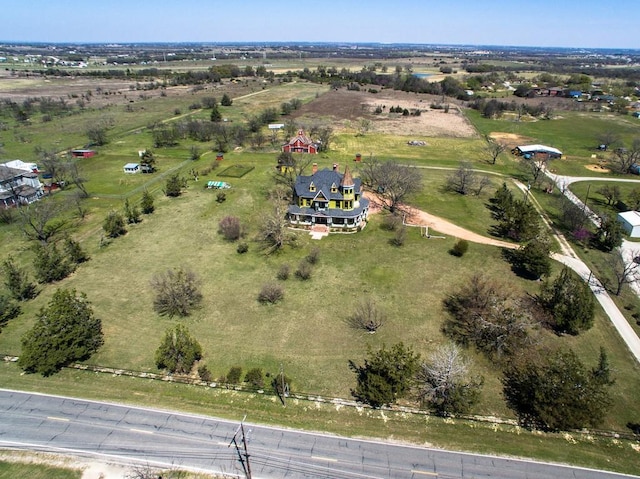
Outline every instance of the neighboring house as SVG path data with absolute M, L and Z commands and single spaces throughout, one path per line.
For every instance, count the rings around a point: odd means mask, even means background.
M 38 174 L 22 169 L 14 168 L 4 165 L 0 165 L 0 206 L 7 207 L 15 206 L 23 204 L 29 204 L 39 199 L 43 196 L 43 187 L 38 178 Z
M 20 160 L 12 160 L 4 163 L 4 167 L 5 166 L 16 169 L 23 170 L 35 173 L 39 173 L 37 163 L 27 163 Z
M 93 150 L 83 149 L 75 149 L 71 151 L 71 153 L 74 158 L 88 158 L 92 157 L 97 153 Z
M 138 163 L 128 163 L 123 166 L 124 173 L 130 174 L 134 174 L 140 172 L 140 164 Z
M 293 138 L 287 143 L 282 146 L 282 151 L 286 152 L 295 153 L 309 153 L 313 154 L 318 153 L 319 147 L 320 147 L 319 143 L 312 140 L 305 134 L 304 130 L 300 129 L 298 132 L 297 136 Z
M 353 178 L 347 166 L 343 175 L 335 164 L 333 170 L 325 169 L 318 171 L 317 164 L 314 164 L 312 174 L 308 176 L 299 175 L 296 179 L 293 204 L 288 207 L 287 218 L 292 226 L 312 228 L 318 224 L 334 230 L 353 231 L 363 227 L 367 222 L 369 201 L 362 197 L 362 186 L 359 178 Z
M 625 231 L 628 233 L 631 238 L 636 238 L 640 237 L 640 212 L 636 211 L 627 211 L 619 213 L 618 214 L 617 218 L 619 223 L 621 223 Z
M 515 147 L 512 151 L 513 154 L 527 158 L 543 157 L 551 159 L 556 158 L 562 158 L 562 152 L 555 148 L 543 145 L 536 144 L 534 145 L 524 145 Z

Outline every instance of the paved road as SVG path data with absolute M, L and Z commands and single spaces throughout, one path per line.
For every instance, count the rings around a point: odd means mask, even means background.
M 107 461 L 127 464 L 135 462 L 161 467 L 174 467 L 212 473 L 221 473 L 245 477 L 234 447 L 228 447 L 238 427 L 237 423 L 196 415 L 131 407 L 99 402 L 5 390 L 0 390 L 0 447 L 59 452 L 102 458 Z M 350 439 L 328 435 L 246 424 L 250 465 L 254 479 L 273 478 L 421 478 L 428 477 L 445 479 L 464 478 L 524 479 L 529 478 L 614 479 L 638 477 L 529 461 L 450 452 L 440 450 Z

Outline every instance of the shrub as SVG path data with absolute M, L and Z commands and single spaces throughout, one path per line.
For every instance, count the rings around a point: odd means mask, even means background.
M 385 315 L 371 298 L 367 298 L 360 303 L 356 308 L 355 312 L 347 319 L 348 324 L 355 329 L 361 329 L 371 333 L 376 332 L 385 323 Z
M 239 218 L 232 216 L 226 216 L 220 220 L 219 225 L 219 233 L 228 241 L 235 241 L 239 239 L 242 235 L 242 227 Z
M 312 274 L 312 268 L 310 264 L 305 260 L 299 264 L 298 268 L 295 273 L 296 277 L 302 280 L 308 280 L 311 278 Z
M 290 274 L 290 266 L 287 264 L 282 264 L 279 269 L 277 274 L 277 278 L 280 280 L 285 281 L 289 278 Z
M 320 255 L 320 251 L 318 247 L 314 247 L 306 257 L 306 260 L 309 264 L 314 265 L 318 263 Z
M 407 229 L 406 226 L 402 225 L 397 229 L 393 239 L 391 240 L 391 244 L 398 247 L 403 246 L 406 240 L 407 233 Z
M 399 215 L 395 214 L 391 214 L 386 216 L 383 220 L 381 227 L 385 230 L 390 231 L 394 231 L 399 228 L 402 224 L 402 219 Z
M 111 211 L 104 220 L 103 225 L 103 229 L 109 238 L 116 238 L 126 233 L 125 223 L 124 218 L 119 212 L 115 211 Z
M 279 285 L 273 284 L 267 284 L 262 287 L 258 297 L 258 301 L 264 304 L 269 303 L 274 304 L 280 301 L 284 298 L 284 290 Z
M 198 375 L 202 381 L 207 382 L 211 382 L 212 378 L 212 374 L 211 373 L 206 365 L 202 365 L 198 367 Z
M 195 338 L 191 336 L 187 328 L 181 324 L 177 324 L 174 328 L 167 329 L 163 340 L 155 354 L 155 360 L 156 364 L 159 369 L 167 369 L 168 372 L 173 373 L 186 374 L 190 372 L 195 362 L 202 358 L 202 348 Z
M 232 384 L 239 384 L 241 379 L 242 373 L 242 368 L 238 366 L 235 366 L 231 367 L 225 378 L 227 383 Z
M 253 368 L 246 373 L 244 381 L 254 388 L 258 389 L 262 389 L 264 386 L 264 376 L 262 368 Z
M 248 243 L 244 242 L 242 242 L 238 244 L 237 249 L 237 253 L 242 254 L 248 252 L 249 248 L 249 247 Z
M 216 196 L 216 202 L 221 203 L 223 203 L 225 200 L 226 202 L 226 193 L 222 192 L 218 192 Z
M 189 315 L 192 309 L 196 308 L 200 303 L 202 299 L 202 295 L 199 288 L 200 282 L 195 273 L 186 269 L 182 268 L 178 270 L 169 270 L 165 273 L 154 276 L 151 281 L 151 286 L 157 296 L 154 299 L 154 310 L 161 315 L 166 315 L 170 317 L 177 316 L 185 317 Z
M 459 239 L 454 245 L 449 252 L 452 255 L 458 257 L 462 257 L 468 250 L 469 245 L 467 241 L 462 239 Z

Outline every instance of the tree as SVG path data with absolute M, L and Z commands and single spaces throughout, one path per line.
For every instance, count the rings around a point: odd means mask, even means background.
M 348 317 L 347 321 L 350 326 L 356 329 L 361 329 L 374 334 L 379 328 L 383 326 L 386 320 L 386 314 L 383 312 L 372 298 L 366 298 L 357 305 L 353 314 Z
M 363 365 L 357 365 L 354 361 L 349 361 L 349 367 L 356 375 L 357 386 L 350 392 L 356 399 L 377 408 L 394 403 L 398 399 L 404 398 L 414 384 L 419 362 L 419 355 L 414 353 L 411 348 L 405 347 L 403 343 L 397 343 L 390 349 L 386 349 L 384 344 L 380 350 L 374 353 L 369 346 L 368 351 L 369 358 L 365 358 Z
M 551 313 L 555 331 L 576 335 L 580 332 L 588 330 L 592 327 L 595 310 L 593 295 L 588 284 L 568 268 L 564 266 L 557 278 L 552 282 L 548 281 L 543 285 L 539 296 L 539 300 L 545 310 Z
M 486 143 L 485 150 L 491 159 L 493 165 L 495 165 L 499 156 L 508 148 L 505 144 L 496 141 L 487 135 L 486 134 L 485 139 Z
M 440 347 L 430 355 L 427 361 L 422 364 L 418 373 L 418 396 L 422 405 L 432 410 L 440 416 L 448 416 L 455 414 L 467 413 L 477 403 L 483 383 L 483 378 L 479 376 L 475 377 L 471 375 L 469 360 L 463 357 L 462 352 L 458 346 L 453 343 L 449 343 Z
M 607 205 L 615 204 L 619 200 L 621 196 L 620 188 L 616 185 L 610 186 L 612 185 L 607 184 L 596 190 L 596 193 L 601 194 L 607 201 Z
M 244 382 L 248 383 L 252 388 L 258 389 L 262 389 L 264 386 L 264 373 L 262 369 L 257 367 L 249 370 L 245 375 Z
M 0 332 L 6 324 L 11 320 L 15 318 L 19 315 L 21 310 L 19 305 L 15 303 L 14 299 L 3 294 L 0 294 Z
M 23 268 L 18 267 L 15 263 L 13 258 L 10 256 L 2 262 L 2 272 L 4 276 L 4 283 L 12 298 L 19 301 L 24 301 L 34 298 L 37 294 L 36 285 L 29 280 L 27 273 Z
M 148 171 L 152 172 L 155 171 L 157 161 L 155 155 L 153 151 L 149 149 L 144 149 L 140 154 L 140 163 L 143 168 L 143 172 Z
M 397 207 L 407 196 L 420 190 L 422 182 L 421 176 L 419 170 L 414 167 L 403 165 L 394 161 L 378 162 L 375 158 L 363 163 L 362 170 L 363 181 L 378 190 L 389 203 L 387 206 L 393 213 Z
M 143 214 L 149 214 L 153 213 L 155 209 L 153 197 L 149 191 L 145 189 L 142 195 L 140 202 L 140 207 Z
M 191 336 L 187 327 L 181 324 L 177 324 L 174 328 L 167 329 L 163 340 L 155 353 L 155 361 L 158 369 L 166 369 L 169 373 L 188 374 L 191 370 L 196 361 L 200 360 L 202 356 L 202 348 L 196 339 Z
M 242 225 L 238 217 L 232 216 L 226 216 L 220 220 L 218 228 L 219 233 L 228 241 L 235 241 L 241 238 L 244 234 Z
M 510 357 L 531 345 L 535 340 L 533 322 L 523 300 L 512 296 L 508 288 L 480 274 L 476 274 L 470 278 L 469 282 L 455 291 L 444 300 L 444 305 L 450 316 L 446 321 L 443 328 L 445 334 L 455 341 L 463 345 L 471 344 L 491 358 L 499 360 Z
M 86 132 L 87 137 L 90 143 L 97 146 L 102 146 L 108 143 L 107 132 L 108 128 L 106 124 L 101 123 L 97 123 L 91 125 L 87 127 Z
M 298 176 L 303 174 L 313 160 L 312 156 L 307 154 L 293 154 L 289 152 L 281 152 L 277 158 L 277 166 L 274 175 L 275 184 L 284 186 L 288 191 L 287 198 L 293 198 L 296 179 Z
M 46 377 L 75 361 L 87 360 L 104 343 L 101 320 L 95 317 L 90 303 L 84 293 L 77 293 L 76 290 L 58 289 L 54 294 L 47 307 L 43 307 L 37 315 L 35 325 L 22 336 L 22 351 L 18 363 L 21 368 L 30 373 L 39 373 Z
M 495 202 L 494 217 L 498 218 L 498 223 L 495 228 L 496 233 L 500 236 L 512 239 L 516 241 L 529 241 L 539 235 L 541 227 L 540 217 L 532 204 L 525 200 L 510 199 L 506 198 L 503 207 Z
M 258 239 L 262 244 L 263 249 L 266 254 L 271 254 L 282 249 L 285 245 L 294 245 L 297 241 L 297 235 L 288 229 L 285 214 L 286 208 L 286 204 L 283 200 L 283 193 L 276 191 L 272 196 L 273 209 L 271 213 L 264 216 L 259 227 Z
M 372 126 L 372 124 L 371 120 L 363 117 L 358 122 L 358 132 L 357 136 L 364 136 L 368 133 Z
M 75 264 L 80 264 L 89 260 L 89 256 L 82 248 L 78 242 L 74 240 L 70 237 L 66 237 L 64 244 L 64 251 L 69 261 Z
M 635 211 L 640 211 L 640 189 L 638 188 L 633 188 L 629 194 L 627 198 L 627 200 L 629 204 L 630 209 L 634 210 Z
M 626 174 L 631 172 L 632 168 L 640 162 L 640 138 L 635 138 L 629 148 L 622 147 L 616 148 L 615 152 L 611 161 L 613 168 L 616 172 Z
M 141 220 L 140 216 L 140 212 L 136 205 L 131 205 L 128 199 L 126 199 L 123 207 L 124 215 L 128 224 L 138 224 Z
M 224 93 L 222 97 L 220 102 L 222 106 L 227 106 L 227 107 L 232 105 L 233 101 L 230 96 L 226 93 Z
M 611 130 L 607 130 L 597 135 L 597 138 L 596 138 L 599 149 L 605 150 L 605 151 L 611 148 L 616 146 L 621 143 L 621 139 L 618 133 Z
M 111 238 L 116 238 L 125 234 L 127 231 L 125 227 L 125 222 L 124 218 L 120 212 L 114 211 L 110 211 L 106 217 L 103 223 L 103 229 L 107 236 Z
M 175 173 L 177 174 L 170 175 L 167 180 L 164 192 L 166 196 L 171 197 L 177 197 L 181 195 L 183 190 L 187 185 L 186 179 L 180 177 L 179 173 Z
M 36 277 L 40 283 L 50 283 L 62 280 L 75 270 L 75 264 L 73 263 L 60 252 L 55 244 L 45 245 L 39 244 L 34 247 L 35 253 L 35 257 L 33 263 L 35 270 Z
M 217 105 L 213 105 L 211 109 L 210 120 L 212 122 L 217 122 L 215 123 L 222 121 L 222 116 Z
M 503 394 L 509 407 L 515 412 L 521 425 L 528 428 L 556 431 L 594 427 L 601 423 L 611 402 L 607 384 L 603 382 L 596 369 L 589 371 L 572 350 L 559 350 L 548 354 L 542 354 L 534 358 L 529 357 L 511 363 L 506 369 L 502 378 Z
M 528 242 L 525 246 L 513 252 L 512 258 L 514 267 L 517 272 L 528 278 L 536 280 L 544 276 L 548 276 L 551 271 L 550 247 L 551 247 L 549 239 L 545 237 L 536 237 Z
M 476 195 L 480 195 L 483 189 L 491 183 L 487 176 L 479 176 L 473 169 L 471 164 L 467 162 L 462 162 L 457 170 L 448 177 L 446 185 L 447 189 L 461 194 L 466 195 L 473 192 Z
M 200 281 L 194 272 L 183 267 L 177 270 L 169 269 L 163 274 L 158 274 L 153 277 L 150 283 L 155 294 L 154 303 L 154 310 L 161 315 L 165 315 L 171 318 L 175 316 L 179 316 L 184 317 L 189 315 L 193 309 L 198 307 L 202 300 L 202 294 L 200 290 Z
M 57 236 L 67 225 L 67 221 L 60 216 L 66 206 L 64 202 L 59 201 L 52 199 L 46 198 L 35 202 L 27 206 L 18 209 L 22 222 L 22 230 L 28 239 L 38 241 L 45 244 L 54 240 Z
M 616 250 L 609 255 L 607 262 L 608 269 L 613 276 L 614 280 L 614 289 L 612 290 L 616 296 L 619 296 L 624 285 L 637 283 L 640 279 L 640 263 L 636 262 L 636 258 L 640 257 L 640 251 L 633 251 L 628 259 L 624 258 L 620 250 Z
M 606 252 L 610 252 L 622 244 L 623 236 L 623 226 L 617 221 L 615 217 L 609 216 L 605 216 L 601 218 L 600 225 L 597 232 L 597 240 L 601 249 Z
M 520 165 L 529 182 L 530 187 L 536 187 L 544 177 L 544 172 L 547 168 L 549 157 L 546 155 L 528 157 L 528 159 L 526 155 L 521 157 L 520 161 Z

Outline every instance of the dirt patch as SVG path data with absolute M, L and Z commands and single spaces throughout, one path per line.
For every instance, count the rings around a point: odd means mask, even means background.
M 490 132 L 489 137 L 500 143 L 507 145 L 508 148 L 511 149 L 517 146 L 522 145 L 530 144 L 533 140 L 529 137 L 512 133 L 500 132 Z
M 338 128 L 346 129 L 358 127 L 357 122 L 364 118 L 372 122 L 371 131 L 402 136 L 429 137 L 471 137 L 478 134 L 462 112 L 458 101 L 447 99 L 448 113 L 443 109 L 434 109 L 430 106 L 441 103 L 441 97 L 423 94 L 413 94 L 391 90 L 384 90 L 377 93 L 340 89 L 327 92 L 294 113 L 293 117 L 314 119 L 323 118 L 330 120 Z M 419 116 L 388 112 L 393 107 L 412 112 L 421 111 Z
M 591 171 L 593 171 L 601 173 L 609 173 L 612 171 L 608 168 L 600 165 L 592 164 L 588 164 L 590 165 L 585 165 L 585 168 Z

